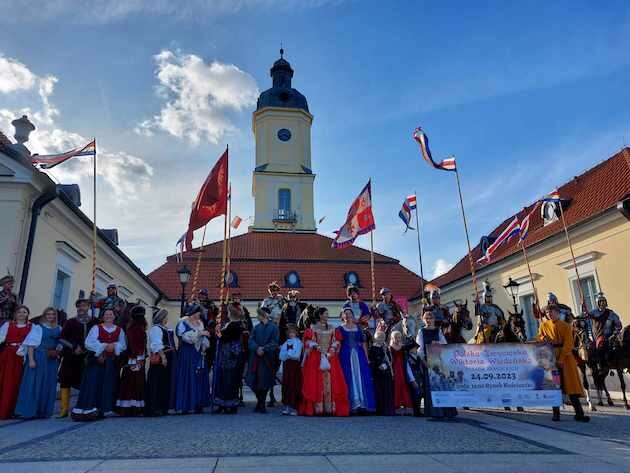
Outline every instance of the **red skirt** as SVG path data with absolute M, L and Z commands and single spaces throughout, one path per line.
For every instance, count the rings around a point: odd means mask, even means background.
M 299 360 L 289 360 L 284 361 L 283 366 L 282 389 L 282 404 L 290 407 L 294 409 L 298 408 L 301 398 L 302 380 L 301 365 Z
M 145 404 L 145 370 L 143 365 L 139 370 L 135 371 L 129 366 L 123 367 L 118 399 L 116 403 L 117 411 L 121 416 L 136 416 L 143 415 Z
M 16 354 L 17 347 L 9 346 L 5 346 L 0 353 L 0 419 L 4 420 L 9 419 L 13 416 L 21 382 L 24 359 Z
M 404 354 L 402 350 L 397 351 L 392 349 L 393 362 L 394 386 L 394 409 L 405 408 L 413 408 L 413 404 L 406 379 L 406 370 Z

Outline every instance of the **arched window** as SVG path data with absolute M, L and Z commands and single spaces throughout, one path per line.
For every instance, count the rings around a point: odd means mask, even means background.
M 298 288 L 302 287 L 301 284 L 300 280 L 299 275 L 296 271 L 289 271 L 285 276 L 285 287 L 290 288 Z

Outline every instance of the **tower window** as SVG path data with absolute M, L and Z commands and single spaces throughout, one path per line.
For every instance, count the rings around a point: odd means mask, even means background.
M 291 209 L 291 193 L 290 189 L 278 189 L 278 209 L 282 212 L 290 213 Z

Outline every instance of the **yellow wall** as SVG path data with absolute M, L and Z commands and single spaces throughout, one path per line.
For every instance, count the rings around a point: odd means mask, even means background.
M 570 229 L 570 235 L 581 276 L 594 275 L 598 290 L 605 292 L 610 308 L 618 313 L 624 325 L 630 324 L 630 298 L 628 298 L 628 269 L 630 269 L 630 222 L 615 210 L 611 210 L 589 222 Z M 542 304 L 546 303 L 548 292 L 554 292 L 558 297 L 559 301 L 573 308 L 574 313 L 579 312 L 579 302 L 575 300 L 571 289 L 570 280 L 575 278 L 575 271 L 571 261 L 571 256 L 564 234 L 559 234 L 548 241 L 530 248 L 528 254 L 536 288 Z M 508 259 L 504 262 L 500 261 L 478 272 L 479 289 L 484 281 L 488 279 L 494 290 L 494 302 L 507 312 L 511 307 L 511 303 L 502 287 L 510 277 L 523 283 L 521 293 L 531 292 L 527 268 L 521 253 Z M 442 303 L 465 299 L 472 300 L 473 290 L 469 276 L 463 285 L 456 281 L 441 288 Z

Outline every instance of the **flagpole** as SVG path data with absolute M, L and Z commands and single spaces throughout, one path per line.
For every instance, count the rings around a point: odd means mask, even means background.
M 539 301 L 537 290 L 534 283 L 534 280 L 530 265 L 526 248 L 523 240 L 520 240 L 521 247 L 524 258 L 528 271 L 528 272 L 532 286 L 534 297 L 534 302 L 536 307 L 538 311 L 540 310 Z
M 203 251 L 204 242 L 205 244 L 205 239 L 207 224 L 204 227 L 203 231 L 201 244 L 197 258 L 193 278 L 193 282 L 191 292 L 191 297 L 195 297 L 196 293 L 198 276 L 200 268 L 200 264 L 202 255 L 204 250 Z
M 224 215 L 223 248 L 221 277 L 220 288 L 220 299 L 219 322 L 220 322 L 221 311 L 223 306 L 224 299 L 225 279 L 227 259 L 227 243 L 228 221 L 228 214 L 227 209 Z M 229 150 L 229 145 L 226 146 L 226 152 L 230 151 Z
M 459 174 L 459 173 L 456 167 L 455 172 L 456 178 L 462 215 L 466 237 L 468 249 L 468 255 L 471 272 L 472 282 L 475 295 L 475 302 L 477 302 L 478 296 L 478 288 L 475 269 L 472 255 L 472 251 L 470 241 L 466 216 L 464 207 Z
M 560 209 L 560 213 L 563 226 L 566 238 L 570 251 L 578 284 L 579 291 L 581 299 L 581 308 L 584 312 L 585 302 L 585 298 L 582 287 L 578 269 L 573 248 L 569 235 L 568 230 L 564 216 L 563 208 L 561 199 L 558 202 Z
M 92 274 L 91 291 L 91 295 L 94 295 L 96 291 L 95 283 L 96 281 L 96 261 L 97 243 L 96 245 L 97 235 L 96 210 L 97 206 L 96 202 L 97 200 L 97 164 L 96 141 L 94 137 L 94 144 L 95 144 L 93 160 L 93 214 L 92 249 Z
M 376 301 L 375 278 L 374 255 L 373 232 L 375 230 L 370 230 L 370 253 L 371 275 L 371 283 L 372 301 L 375 305 Z
M 419 257 L 421 284 L 421 303 L 425 296 L 424 283 L 423 268 L 421 248 L 421 244 L 419 226 L 419 205 L 416 191 L 414 189 L 414 194 L 416 197 L 416 206 L 415 211 L 416 221 L 417 239 L 418 245 Z
M 228 209 L 228 216 L 227 218 L 228 224 L 226 261 L 226 270 L 225 274 L 230 276 L 230 268 L 231 260 L 230 262 L 231 242 L 231 197 L 231 182 L 228 185 L 228 203 L 227 201 Z M 225 298 L 226 304 L 229 299 L 230 286 L 232 281 L 229 279 L 226 289 L 226 294 Z

